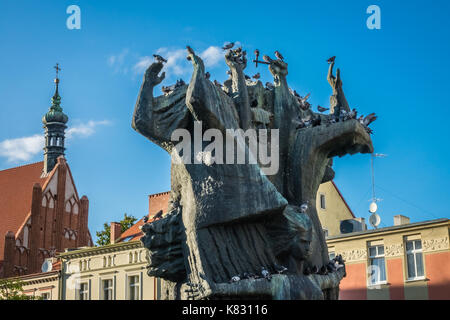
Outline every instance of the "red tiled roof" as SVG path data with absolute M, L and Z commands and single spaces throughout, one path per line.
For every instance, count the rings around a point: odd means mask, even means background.
M 161 193 L 149 195 L 149 212 L 148 216 L 149 218 L 148 223 L 153 221 L 152 217 L 161 210 L 165 213 L 168 211 L 168 205 L 170 194 L 170 192 L 163 192 Z M 120 237 L 116 242 L 130 241 L 139 240 L 143 235 L 143 234 L 139 227 L 145 224 L 142 217 L 140 220 L 131 227 L 122 233 Z
M 52 264 L 52 271 L 56 271 L 61 270 L 61 261 L 59 260 L 53 263 Z
M 6 233 L 11 230 L 15 235 L 25 221 L 30 212 L 33 187 L 35 183 L 39 183 L 43 187 L 45 183 L 51 175 L 41 179 L 43 167 L 43 161 L 35 163 L 8 169 L 0 171 L 0 260 L 3 260 L 4 248 L 4 241 Z

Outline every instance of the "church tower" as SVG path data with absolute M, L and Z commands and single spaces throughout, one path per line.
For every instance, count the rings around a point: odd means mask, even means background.
M 68 116 L 64 114 L 60 105 L 61 101 L 58 91 L 59 82 L 58 73 L 61 70 L 57 63 L 55 67 L 56 71 L 56 77 L 54 81 L 56 86 L 55 93 L 51 100 L 52 104 L 48 112 L 43 117 L 42 121 L 44 125 L 45 133 L 44 162 L 43 174 L 46 175 L 53 169 L 57 162 L 58 157 L 64 154 L 65 147 L 64 146 L 66 124 L 68 120 Z

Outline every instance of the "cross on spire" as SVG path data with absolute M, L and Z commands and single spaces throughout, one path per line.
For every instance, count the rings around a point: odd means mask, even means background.
M 58 72 L 62 69 L 60 68 L 59 67 L 59 63 L 56 63 L 56 66 L 53 67 L 56 69 L 56 79 L 58 79 Z
M 58 72 L 62 70 L 61 69 L 59 66 L 59 63 L 56 63 L 56 66 L 52 67 L 55 68 L 56 72 L 56 77 L 55 79 L 56 87 L 58 87 L 59 80 L 58 77 Z
M 56 71 L 56 79 L 55 77 L 54 81 L 56 85 L 55 96 L 58 96 L 59 95 L 58 92 L 59 81 L 58 74 L 61 69 L 59 66 L 59 63 L 56 63 L 56 65 L 54 67 Z

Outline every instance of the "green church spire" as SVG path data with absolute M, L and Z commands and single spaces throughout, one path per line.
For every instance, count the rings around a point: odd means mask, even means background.
M 48 174 L 53 169 L 57 162 L 57 158 L 60 156 L 64 156 L 65 147 L 64 146 L 66 124 L 68 121 L 68 116 L 64 114 L 61 105 L 61 98 L 58 91 L 60 81 L 58 77 L 58 73 L 60 70 L 58 62 L 55 67 L 56 71 L 56 77 L 54 81 L 56 86 L 54 95 L 51 99 L 52 104 L 50 107 L 48 112 L 43 116 L 42 121 L 44 125 L 45 133 L 44 162 L 44 174 Z

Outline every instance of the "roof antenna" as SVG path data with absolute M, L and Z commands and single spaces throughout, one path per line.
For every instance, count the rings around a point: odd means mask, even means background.
M 369 212 L 372 213 L 372 214 L 369 219 L 370 224 L 376 229 L 381 222 L 381 220 L 380 216 L 376 213 L 378 209 L 377 201 L 378 202 L 383 200 L 381 199 L 376 198 L 375 192 L 374 171 L 374 160 L 376 157 L 381 158 L 387 157 L 387 155 L 383 154 L 378 154 L 372 153 L 371 156 L 371 166 L 372 188 L 372 197 L 371 201 L 372 201 L 369 207 Z

